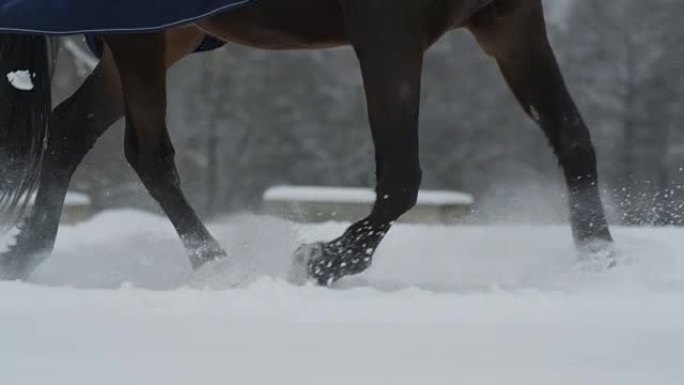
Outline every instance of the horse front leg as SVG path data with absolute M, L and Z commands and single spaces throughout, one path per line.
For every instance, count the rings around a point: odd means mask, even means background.
M 126 114 L 125 153 L 126 158 L 138 175 L 150 194 L 160 205 L 171 221 L 189 253 L 193 268 L 198 268 L 208 262 L 227 255 L 202 223 L 187 201 L 180 187 L 180 179 L 177 172 L 174 159 L 175 154 L 166 125 L 166 67 L 165 62 L 166 42 L 162 34 L 140 34 L 138 35 L 112 35 L 105 38 L 112 51 L 121 79 Z
M 404 7 L 387 1 L 388 7 L 381 12 L 368 1 L 343 1 L 349 36 L 359 59 L 365 87 L 370 124 L 376 152 L 377 172 L 376 202 L 369 216 L 355 223 L 340 237 L 330 242 L 304 246 L 296 252 L 293 280 L 301 280 L 302 276 L 313 279 L 321 285 L 328 285 L 345 276 L 361 273 L 371 265 L 373 255 L 395 220 L 415 205 L 421 180 L 418 143 L 418 122 L 423 51 L 422 38 L 415 33 L 420 29 L 410 28 L 416 16 L 411 14 L 389 15 L 383 12 L 388 9 L 399 9 Z
M 540 0 L 498 0 L 475 16 L 469 27 L 484 50 L 496 59 L 507 82 L 527 114 L 542 128 L 558 158 L 564 174 L 569 194 L 569 212 L 573 235 L 581 257 L 610 267 L 614 262 L 612 239 L 602 205 L 598 183 L 596 155 L 588 130 L 567 88 L 547 37 L 542 7 Z

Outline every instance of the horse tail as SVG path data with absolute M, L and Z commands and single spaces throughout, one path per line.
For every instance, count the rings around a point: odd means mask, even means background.
M 0 227 L 6 229 L 17 224 L 25 216 L 40 180 L 40 173 L 42 161 L 47 148 L 48 122 L 51 110 L 51 73 L 50 44 L 47 37 L 15 34 L 0 34 Z

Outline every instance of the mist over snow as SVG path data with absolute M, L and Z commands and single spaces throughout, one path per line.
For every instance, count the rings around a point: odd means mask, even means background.
M 181 245 L 166 218 L 131 210 L 105 212 L 86 223 L 61 228 L 54 255 L 26 282 L 0 282 L 0 371 L 6 384 L 263 384 L 556 384 L 680 384 L 684 374 L 680 361 L 684 337 L 684 229 L 614 228 L 623 265 L 609 273 L 591 274 L 576 270 L 570 232 L 566 226 L 453 226 L 397 225 L 379 249 L 373 267 L 363 275 L 343 280 L 332 289 L 293 286 L 284 281 L 292 252 L 300 242 L 332 238 L 344 230 L 345 224 L 299 225 L 271 218 L 250 216 L 228 217 L 210 227 L 233 258 L 193 275 Z

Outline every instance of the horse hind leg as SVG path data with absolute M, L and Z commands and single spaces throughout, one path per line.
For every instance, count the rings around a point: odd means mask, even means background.
M 600 196 L 597 171 L 596 156 L 589 132 L 566 86 L 546 34 L 541 0 L 498 0 L 473 17 L 469 27 L 484 50 L 496 59 L 508 84 L 527 114 L 542 128 L 560 162 L 569 192 L 569 212 L 573 235 L 581 257 L 598 257 L 609 265 L 613 264 L 612 240 Z
M 123 113 L 118 75 L 107 51 L 101 62 L 76 93 L 62 103 L 52 112 L 49 122 L 50 137 L 41 172 L 40 181 L 33 209 L 21 227 L 15 243 L 1 257 L 5 279 L 24 279 L 51 253 L 57 234 L 61 212 L 71 176 L 96 141 Z
M 113 124 L 124 115 L 124 106 L 119 75 L 109 48 L 105 47 L 100 63 L 74 94 L 55 108 L 50 117 L 49 125 L 50 136 L 33 209 L 22 225 L 14 243 L 0 257 L 0 265 L 4 266 L 2 273 L 4 279 L 24 279 L 44 260 L 48 257 L 54 245 L 57 234 L 64 201 L 72 175 L 99 137 Z M 194 51 L 204 34 L 193 28 L 183 27 L 167 31 L 165 35 L 168 43 L 173 48 L 166 51 L 166 66 L 169 67 L 182 58 Z
M 402 6 L 388 1 L 387 6 L 378 14 L 379 9 L 372 2 L 358 1 L 344 1 L 344 6 L 347 19 L 349 35 L 360 62 L 366 93 L 370 124 L 376 152 L 377 172 L 376 202 L 369 216 L 355 223 L 340 237 L 330 242 L 304 246 L 296 252 L 292 280 L 310 277 L 322 285 L 328 285 L 345 276 L 361 273 L 371 265 L 373 255 L 395 220 L 415 205 L 421 180 L 418 149 L 418 122 L 424 38 L 413 32 L 421 29 L 405 29 L 406 23 L 417 22 L 412 7 L 422 2 L 408 2 Z M 388 9 L 400 10 L 398 15 L 387 13 Z
M 144 34 L 139 35 L 119 35 L 106 37 L 106 41 L 112 51 L 121 78 L 126 114 L 125 151 L 126 158 L 136 172 L 151 195 L 160 205 L 171 221 L 184 244 L 190 253 L 190 260 L 195 269 L 208 262 L 226 255 L 224 251 L 209 233 L 187 201 L 180 187 L 180 180 L 174 163 L 174 151 L 166 125 L 166 69 L 165 62 L 166 42 L 161 34 Z

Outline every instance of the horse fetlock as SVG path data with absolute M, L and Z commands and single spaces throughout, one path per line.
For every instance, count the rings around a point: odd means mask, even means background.
M 381 172 L 381 178 L 376 189 L 379 198 L 389 194 L 391 199 L 392 193 L 399 193 L 394 197 L 401 197 L 409 201 L 417 199 L 418 192 L 422 181 L 422 170 L 419 165 L 407 162 L 406 164 L 399 163 L 390 168 L 389 167 Z
M 374 208 L 373 217 L 378 218 L 386 222 L 394 221 L 399 217 L 413 208 L 417 202 L 419 188 L 417 184 L 410 184 L 406 185 L 396 186 L 389 188 L 379 188 L 377 192 L 376 204 Z

